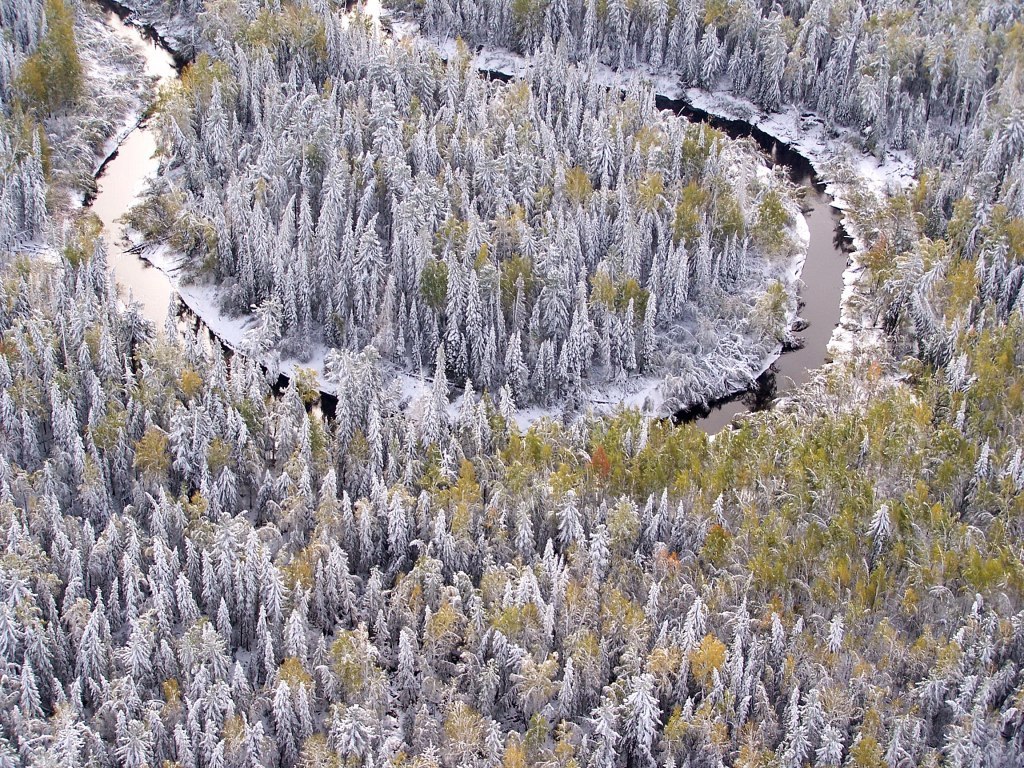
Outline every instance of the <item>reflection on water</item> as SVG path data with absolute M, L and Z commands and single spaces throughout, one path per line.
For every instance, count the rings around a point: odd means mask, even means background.
M 769 409 L 775 397 L 783 396 L 810 380 L 814 371 L 827 361 L 827 345 L 840 318 L 843 275 L 848 261 L 846 241 L 835 236 L 837 229 L 841 231 L 840 213 L 831 206 L 830 198 L 812 183 L 806 189 L 804 213 L 810 233 L 808 252 L 801 276 L 799 316 L 809 323 L 807 327 L 795 335 L 804 343 L 801 347 L 786 351 L 756 383 L 751 392 L 716 406 L 705 417 L 700 414 L 677 414 L 677 421 L 697 420 L 698 426 L 710 433 L 717 433 L 746 412 Z M 765 391 L 771 391 L 771 396 L 765 397 Z
M 105 164 L 97 181 L 97 192 L 91 203 L 91 209 L 103 223 L 110 264 L 123 299 L 127 301 L 130 297 L 141 304 L 143 315 L 161 327 L 168 312 L 172 288 L 166 275 L 134 254 L 126 252 L 127 242 L 119 219 L 134 205 L 145 188 L 147 178 L 157 171 L 158 163 L 155 157 L 156 140 L 153 132 L 144 123 L 127 137 L 114 156 Z M 157 79 L 158 84 L 172 80 L 176 75 L 173 59 L 167 52 L 143 36 L 139 30 L 123 22 L 113 11 L 108 11 L 106 22 L 117 35 L 129 41 L 144 58 L 147 74 Z

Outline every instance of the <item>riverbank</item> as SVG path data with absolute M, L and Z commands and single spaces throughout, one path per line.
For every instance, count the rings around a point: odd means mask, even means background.
M 43 121 L 48 146 L 50 170 L 51 210 L 66 213 L 78 209 L 93 191 L 95 178 L 108 158 L 137 124 L 152 95 L 152 83 L 145 75 L 137 52 L 130 42 L 111 32 L 105 21 L 104 11 L 91 3 L 76 7 L 74 31 L 83 75 L 82 92 L 76 103 L 64 112 L 46 117 Z
M 97 168 L 94 191 L 83 201 L 103 224 L 109 263 L 116 279 L 122 300 L 139 304 L 144 317 L 160 328 L 167 317 L 174 289 L 169 278 L 137 257 L 131 250 L 121 218 L 142 196 L 149 181 L 159 171 L 159 162 L 156 156 L 156 139 L 145 119 L 150 102 L 142 104 L 126 118 L 126 128 L 108 146 L 108 154 Z M 113 35 L 131 45 L 140 60 L 145 77 L 157 86 L 168 83 L 177 75 L 175 59 L 151 37 L 145 37 L 134 27 L 125 22 L 123 14 L 112 8 L 106 8 L 105 23 Z
M 581 396 L 545 399 L 543 390 L 537 394 L 545 408 L 527 410 L 530 418 L 573 416 L 589 409 L 607 411 L 623 405 L 639 407 L 654 415 L 669 415 L 688 405 L 744 389 L 777 358 L 781 350 L 781 332 L 797 314 L 797 282 L 806 257 L 809 238 L 807 224 L 784 173 L 772 172 L 752 142 L 738 142 L 716 137 L 713 152 L 715 174 L 735 194 L 755 205 L 768 188 L 776 191 L 780 203 L 779 242 L 769 250 L 756 246 L 736 250 L 737 268 L 728 289 L 719 292 L 714 281 L 699 310 L 689 303 L 674 316 L 677 322 L 666 324 L 651 369 L 658 378 L 609 374 L 606 367 L 584 376 Z M 149 256 L 172 275 L 183 299 L 236 349 L 246 346 L 246 332 L 253 327 L 253 318 L 246 316 L 247 303 L 225 303 L 222 298 L 230 294 L 230 280 L 223 288 L 197 270 L 197 259 L 182 262 L 164 248 Z M 317 337 L 308 332 L 303 338 L 303 358 L 277 361 L 272 350 L 264 361 L 273 368 L 279 365 L 286 373 L 309 367 L 326 383 L 326 348 L 307 349 Z M 672 114 L 674 110 L 664 109 L 660 114 L 652 110 L 643 113 L 645 125 L 665 136 L 712 136 Z M 759 319 L 766 292 L 779 290 L 767 339 Z M 183 187 L 177 160 L 167 178 L 168 190 Z M 140 217 L 139 228 L 157 241 L 166 235 L 165 224 L 155 231 Z M 510 97 L 508 90 L 491 84 L 489 96 L 497 102 Z M 745 214 L 746 226 L 753 228 L 754 217 L 749 211 Z M 828 229 L 823 240 L 831 242 L 833 233 Z M 276 346 L 287 349 L 287 342 Z
M 194 21 L 188 21 L 184 15 L 168 16 L 162 5 L 150 7 L 145 2 L 139 1 L 133 2 L 129 5 L 118 0 L 94 0 L 104 9 L 113 12 L 125 23 L 141 31 L 145 38 L 156 43 L 173 58 L 175 66 L 179 71 L 195 57 Z

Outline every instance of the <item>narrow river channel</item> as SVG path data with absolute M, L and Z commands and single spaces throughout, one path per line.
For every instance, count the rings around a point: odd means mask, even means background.
M 657 97 L 657 106 L 695 122 L 707 122 L 733 138 L 749 137 L 757 143 L 772 164 L 785 167 L 791 180 L 803 190 L 803 209 L 809 232 L 808 252 L 801 276 L 799 317 L 809 325 L 796 334 L 801 344 L 786 351 L 755 383 L 750 391 L 728 398 L 709 407 L 699 407 L 675 416 L 678 421 L 695 421 L 708 432 L 716 433 L 744 413 L 769 408 L 776 398 L 785 395 L 809 380 L 828 358 L 827 347 L 834 329 L 840 320 L 844 273 L 853 246 L 842 225 L 840 211 L 833 206 L 832 201 L 808 159 L 770 135 L 741 121 L 718 118 L 681 101 Z
M 777 397 L 806 382 L 827 359 L 827 345 L 840 316 L 840 303 L 849 248 L 838 214 L 807 159 L 765 133 L 742 122 L 718 119 L 683 102 L 657 97 L 658 107 L 695 122 L 708 122 L 734 138 L 748 136 L 758 143 L 772 164 L 785 166 L 794 182 L 805 189 L 804 210 L 810 234 L 809 248 L 802 274 L 800 315 L 809 325 L 798 334 L 803 345 L 787 351 L 748 390 L 707 407 L 698 407 L 675 415 L 677 422 L 693 422 L 709 433 L 718 432 L 744 413 L 768 408 Z M 123 298 L 131 297 L 141 304 L 143 315 L 161 327 L 168 314 L 173 288 L 167 275 L 130 251 L 120 218 L 138 201 L 149 179 L 158 171 L 155 133 L 144 120 L 125 140 L 100 171 L 92 209 L 103 222 L 112 268 Z M 172 54 L 112 10 L 107 10 L 107 22 L 116 34 L 130 41 L 143 56 L 147 74 L 155 78 L 158 85 L 172 81 L 178 74 Z M 505 79 L 503 73 L 485 73 Z
M 141 305 L 143 315 L 161 328 L 168 313 L 173 290 L 167 275 L 127 249 L 129 245 L 120 218 L 138 202 L 149 180 L 158 170 L 158 161 L 155 155 L 157 144 L 155 132 L 144 120 L 121 144 L 100 170 L 97 180 L 97 192 L 91 203 L 92 210 L 103 223 L 109 259 L 122 298 L 127 301 L 129 296 Z M 117 35 L 130 42 L 144 59 L 146 74 L 156 79 L 157 86 L 173 81 L 177 73 L 172 55 L 152 40 L 144 36 L 139 29 L 125 22 L 112 10 L 106 10 L 106 22 Z

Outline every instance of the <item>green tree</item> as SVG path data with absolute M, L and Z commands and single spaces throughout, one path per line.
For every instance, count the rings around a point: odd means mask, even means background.
M 47 0 L 46 7 L 47 32 L 35 52 L 25 59 L 17 78 L 17 89 L 30 108 L 43 115 L 53 114 L 74 104 L 81 97 L 83 88 L 83 72 L 75 38 L 73 10 L 62 0 Z
M 437 259 L 431 259 L 425 264 L 420 277 L 421 292 L 428 305 L 436 311 L 441 311 L 445 306 L 448 283 L 448 269 L 446 263 Z
M 169 441 L 167 435 L 157 427 L 151 426 L 145 432 L 142 437 L 136 444 L 135 467 L 146 475 L 157 478 L 161 478 L 166 474 L 170 467 Z
M 788 214 L 778 193 L 774 190 L 770 190 L 763 198 L 758 208 L 755 236 L 763 249 L 770 253 L 778 252 L 784 245 L 786 241 L 786 234 L 785 227 L 789 218 Z
M 752 321 L 755 327 L 765 336 L 781 342 L 785 338 L 786 330 L 786 318 L 787 296 L 784 286 L 778 281 L 773 281 L 767 288 L 764 294 L 759 298 L 752 314 Z
M 699 237 L 700 233 L 701 216 L 708 202 L 708 192 L 696 182 L 692 181 L 682 189 L 679 200 L 676 206 L 673 224 L 673 236 L 675 243 L 684 240 L 693 240 Z
M 565 189 L 567 197 L 575 204 L 586 205 L 589 201 L 593 193 L 593 186 L 590 179 L 584 170 L 578 167 L 573 167 L 566 172 L 565 179 Z

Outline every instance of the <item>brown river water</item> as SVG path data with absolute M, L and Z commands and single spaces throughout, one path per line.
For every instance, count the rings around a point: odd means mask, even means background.
M 97 191 L 91 202 L 91 209 L 102 221 L 108 248 L 108 257 L 123 299 L 131 298 L 142 305 L 142 314 L 161 328 L 167 316 L 173 292 L 171 282 L 165 274 L 138 256 L 126 250 L 129 246 L 119 219 L 137 203 L 148 182 L 158 171 L 158 161 L 155 156 L 157 144 L 154 130 L 143 121 L 121 144 L 100 170 L 97 180 Z M 173 56 L 133 26 L 126 23 L 113 11 L 107 11 L 107 23 L 116 34 L 130 42 L 144 58 L 147 75 L 157 78 L 157 84 L 172 82 L 177 75 Z

